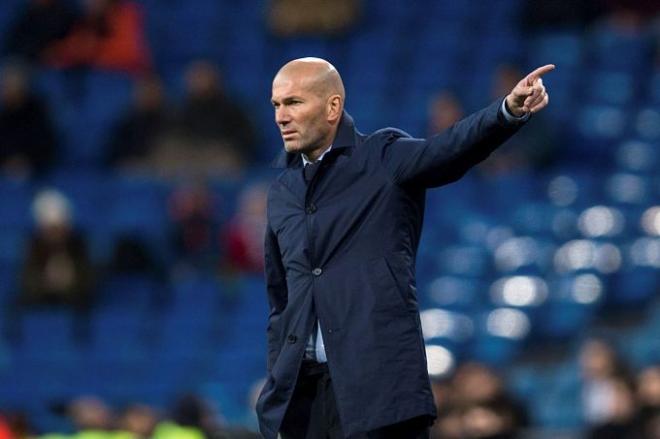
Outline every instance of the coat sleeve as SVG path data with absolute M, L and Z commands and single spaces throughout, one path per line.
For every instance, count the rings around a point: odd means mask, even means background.
M 286 281 L 286 275 L 281 256 L 279 245 L 276 237 L 269 224 L 266 231 L 264 251 L 265 263 L 265 272 L 267 292 L 270 309 L 267 330 L 268 355 L 267 362 L 267 369 L 270 372 L 279 354 L 281 347 L 280 315 L 286 306 L 288 298 L 288 293 Z
M 463 119 L 445 131 L 426 139 L 415 139 L 398 130 L 385 130 L 380 134 L 386 137 L 382 141 L 381 159 L 395 182 L 400 185 L 417 184 L 427 187 L 435 187 L 450 183 L 459 179 L 472 167 L 485 159 L 500 145 L 513 135 L 522 124 L 507 121 L 501 111 L 502 100 L 498 100 L 487 107 Z

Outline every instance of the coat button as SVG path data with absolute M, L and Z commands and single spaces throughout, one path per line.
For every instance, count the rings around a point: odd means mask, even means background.
M 315 276 L 320 276 L 322 273 L 322 269 L 317 267 L 312 270 L 312 274 Z
M 287 338 L 288 343 L 293 344 L 297 342 L 297 336 L 293 334 L 289 334 Z
M 308 214 L 312 214 L 316 212 L 317 208 L 315 205 L 315 204 L 312 203 L 306 207 L 306 213 Z

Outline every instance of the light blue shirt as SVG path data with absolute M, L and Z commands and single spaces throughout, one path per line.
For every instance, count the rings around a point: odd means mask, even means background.
M 315 360 L 320 363 L 325 363 L 327 361 L 320 323 L 317 319 L 316 325 L 317 331 L 311 334 L 308 340 L 305 353 L 305 357 Z M 304 166 L 305 166 L 314 162 L 309 160 L 305 154 L 301 154 Z M 317 161 L 322 160 L 325 155 L 333 148 L 331 144 L 319 157 Z

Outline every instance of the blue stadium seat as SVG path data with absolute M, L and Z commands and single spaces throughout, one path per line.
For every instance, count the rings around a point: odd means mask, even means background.
M 488 213 L 511 212 L 520 205 L 533 201 L 539 194 L 540 189 L 536 177 L 530 172 L 522 171 L 507 173 L 484 179 L 483 184 L 487 185 L 487 190 L 480 192 L 480 205 L 486 208 Z
M 555 237 L 557 233 L 557 225 L 555 220 L 562 210 L 558 207 L 550 203 L 538 202 L 533 202 L 523 203 L 513 210 L 511 216 L 511 222 L 516 232 L 522 235 L 531 235 L 547 239 L 551 239 Z
M 596 105 L 585 105 L 577 116 L 576 120 L 580 134 L 586 139 L 596 139 L 600 141 L 605 141 L 620 140 L 624 133 L 627 115 L 623 110 L 616 106 Z
M 167 261 L 171 256 L 171 250 L 168 233 L 170 225 L 167 204 L 169 189 L 166 184 L 149 178 L 134 176 L 121 176 L 112 182 L 109 191 L 109 202 L 106 223 L 111 234 L 116 237 L 122 234 L 136 234 L 146 241 L 150 250 Z
M 14 263 L 6 261 L 0 261 L 0 309 L 2 309 L 15 299 L 15 298 L 18 293 L 19 280 L 21 269 L 21 264 L 17 262 Z
M 585 72 L 584 79 L 586 83 L 582 85 L 586 92 L 586 99 L 588 103 L 598 105 L 604 105 L 627 106 L 631 104 L 632 100 L 636 98 L 638 83 L 637 79 L 633 74 L 614 71 L 605 71 L 600 69 L 593 72 Z
M 535 331 L 539 337 L 560 340 L 578 333 L 590 323 L 598 308 L 608 293 L 608 285 L 605 278 L 593 273 L 581 272 L 583 273 L 571 273 L 549 277 L 549 282 L 551 294 L 544 311 L 535 323 Z
M 394 56 L 396 45 L 396 35 L 391 31 L 381 30 L 377 31 L 363 31 L 349 42 L 347 64 L 348 71 L 344 72 L 344 79 L 347 90 L 361 90 L 367 87 L 374 89 L 382 89 L 389 85 L 391 77 L 390 70 L 393 66 Z
M 99 287 L 96 301 L 97 305 L 107 310 L 113 309 L 118 312 L 120 312 L 127 307 L 143 312 L 147 312 L 153 308 L 158 308 L 158 302 L 163 300 L 166 295 L 161 290 L 166 287 L 151 277 L 152 276 L 136 274 L 112 275 L 102 281 Z
M 579 32 L 570 30 L 568 31 L 553 31 L 544 33 L 536 36 L 530 41 L 528 53 L 530 67 L 544 65 L 550 61 L 561 67 L 558 72 L 552 72 L 553 77 L 562 70 L 574 71 L 574 69 L 579 68 L 583 60 L 583 41 Z
M 421 311 L 420 315 L 420 319 L 425 342 L 428 345 L 439 345 L 444 347 L 453 353 L 456 357 L 460 357 L 466 354 L 470 346 L 474 341 L 475 329 L 475 323 L 471 315 L 447 310 L 439 308 L 432 308 Z
M 146 311 L 127 306 L 120 312 L 115 308 L 99 308 L 93 312 L 91 322 L 91 345 L 87 355 L 90 361 L 102 362 L 109 361 L 141 361 L 147 353 L 147 348 L 153 341 L 156 321 L 152 315 Z
M 24 227 L 5 227 L 0 230 L 0 265 L 11 266 L 17 266 L 24 260 L 29 242 L 29 235 Z
M 439 272 L 454 275 L 465 276 L 469 278 L 480 278 L 489 274 L 492 269 L 492 262 L 489 254 L 486 248 L 476 245 L 456 245 L 445 247 L 439 251 L 436 259 Z
M 59 69 L 44 68 L 37 69 L 33 77 L 33 81 L 36 92 L 45 99 L 47 105 L 50 111 L 49 115 L 55 126 L 57 132 L 61 134 L 73 124 L 78 114 L 76 107 L 77 103 L 72 94 L 70 88 L 70 84 L 72 80 L 67 72 Z
M 652 46 L 651 36 L 644 31 L 634 32 L 619 31 L 613 27 L 603 23 L 586 37 L 590 64 L 596 67 L 608 70 L 617 70 L 640 74 L 650 65 Z M 618 56 L 611 56 L 614 52 Z
M 367 133 L 383 128 L 389 125 L 392 118 L 388 110 L 389 106 L 386 104 L 387 98 L 383 92 L 377 88 L 365 88 L 358 93 L 351 94 L 346 103 L 346 109 L 356 121 L 358 130 Z M 377 107 L 380 111 L 372 111 Z
M 162 354 L 173 358 L 186 357 L 195 357 L 211 351 L 217 341 L 225 339 L 227 329 L 226 314 L 223 309 L 223 290 L 218 281 L 210 277 L 176 280 L 172 286 L 172 299 L 163 310 L 158 326 L 158 349 Z
M 652 237 L 638 237 L 629 241 L 623 249 L 622 268 L 613 277 L 611 291 L 607 298 L 609 304 L 616 306 L 624 306 L 630 308 L 638 308 L 644 306 L 657 296 L 660 283 L 660 239 Z
M 526 313 L 521 310 L 505 307 L 500 307 L 479 313 L 476 317 L 476 340 L 470 348 L 470 358 L 494 366 L 501 366 L 514 360 L 520 352 L 532 328 L 530 320 Z
M 615 157 L 617 168 L 622 172 L 627 172 L 645 175 L 651 175 L 655 173 L 660 163 L 660 155 L 655 147 L 649 142 L 633 139 L 625 139 L 618 147 L 615 153 Z
M 652 75 L 647 85 L 647 93 L 649 96 L 649 101 L 653 104 L 660 105 L 660 72 L 655 71 Z
M 59 361 L 67 364 L 78 355 L 78 348 L 74 340 L 76 320 L 72 311 L 68 309 L 43 309 L 39 310 L 25 310 L 20 317 L 21 331 L 21 342 L 16 351 L 17 355 L 26 361 L 45 360 L 55 362 Z
M 660 106 L 656 104 L 655 105 L 643 106 L 636 113 L 632 122 L 633 127 L 632 128 L 633 135 L 649 142 L 658 142 L 660 139 Z
M 11 28 L 12 25 L 18 16 L 19 12 L 23 10 L 24 4 L 21 0 L 9 0 L 0 7 L 0 29 L 3 29 L 4 31 L 0 33 L 0 47 L 4 47 L 5 43 L 5 39 L 9 36 L 7 30 Z
M 32 224 L 31 207 L 33 188 L 30 182 L 23 180 L 15 180 L 0 177 L 0 199 L 3 201 L 0 204 L 0 228 L 27 228 Z
M 558 385 L 557 379 L 553 377 L 550 383 L 538 392 L 533 399 L 531 405 L 533 417 L 535 421 L 549 429 L 561 430 L 578 428 L 583 425 L 583 420 L 581 410 L 580 388 L 574 384 L 570 386 Z
M 98 206 L 107 206 L 112 200 L 109 190 L 111 183 L 111 177 L 107 174 L 90 169 L 82 169 L 60 168 L 49 175 L 48 186 L 61 191 L 71 202 L 74 223 L 84 231 L 90 233 L 101 231 L 107 233 L 107 212 Z
M 424 296 L 428 296 L 429 306 L 439 306 L 445 309 L 463 311 L 471 313 L 479 309 L 484 306 L 488 290 L 487 283 L 474 279 L 458 276 L 440 276 L 435 278 L 425 287 L 421 290 Z
M 415 14 L 419 12 L 415 5 L 405 0 L 395 0 L 387 2 L 383 2 L 376 0 L 368 0 L 365 5 L 364 10 L 369 12 L 365 18 L 369 24 L 377 25 L 381 23 L 386 23 L 390 26 L 401 26 L 411 19 L 415 18 Z
M 601 201 L 604 197 L 603 187 L 606 174 L 602 169 L 587 169 L 567 166 L 550 174 L 546 180 L 544 191 L 548 200 L 554 204 L 561 207 L 569 207 L 573 208 L 591 206 Z

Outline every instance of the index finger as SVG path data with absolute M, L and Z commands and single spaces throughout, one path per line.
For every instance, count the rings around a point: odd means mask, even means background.
M 528 80 L 533 83 L 536 79 L 549 72 L 555 69 L 555 65 L 553 64 L 549 64 L 538 68 L 534 70 L 534 71 L 527 75 Z

